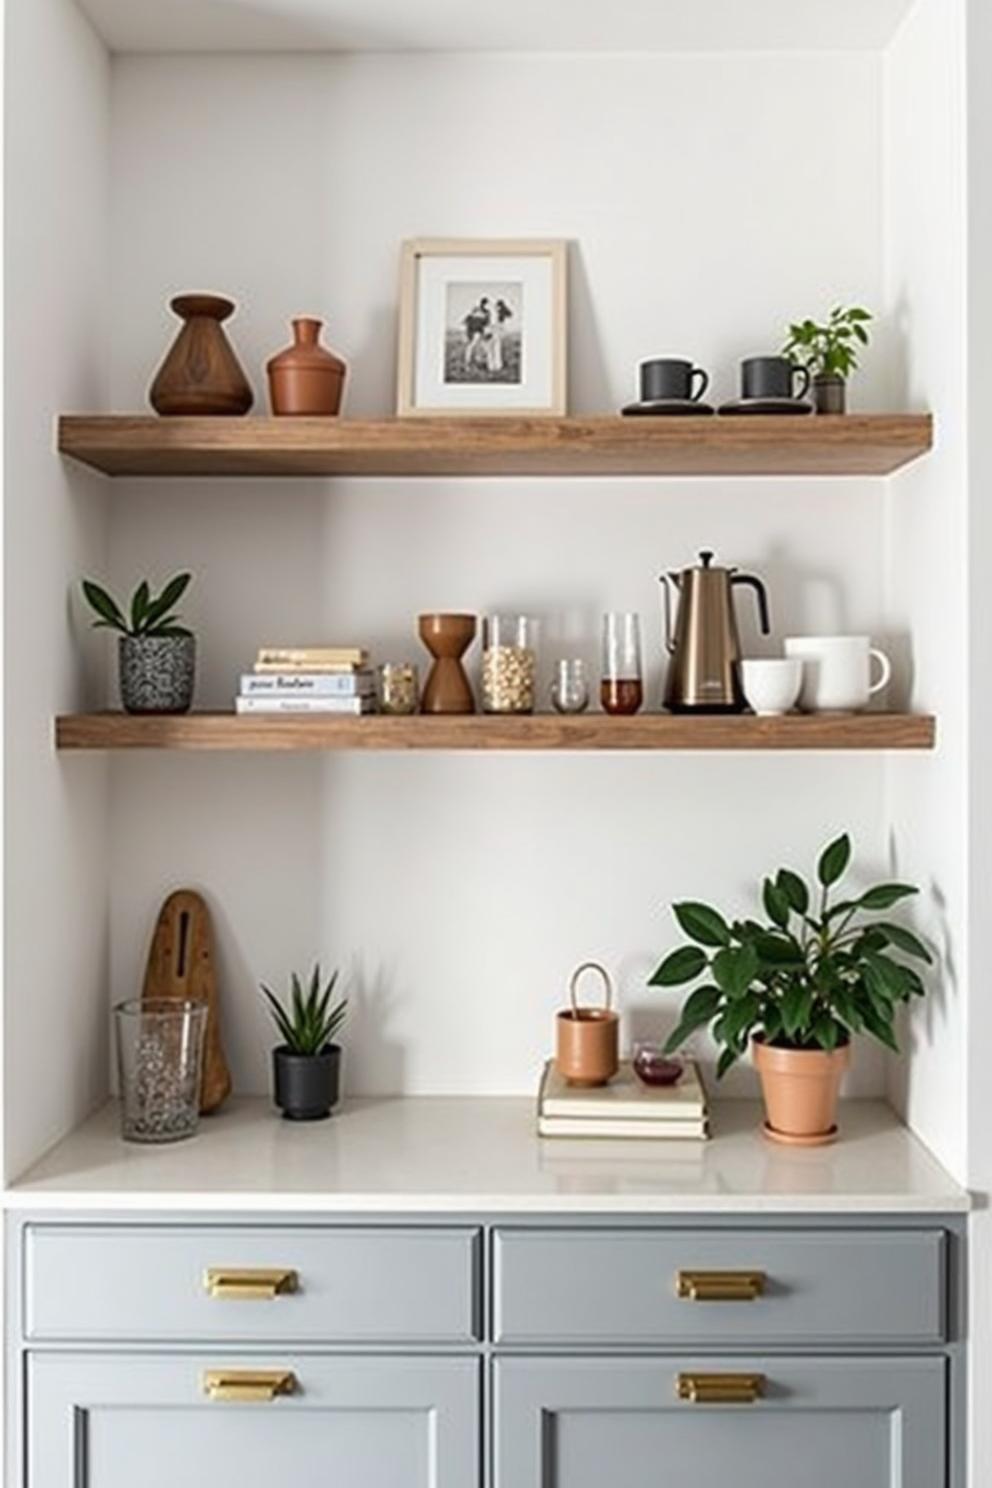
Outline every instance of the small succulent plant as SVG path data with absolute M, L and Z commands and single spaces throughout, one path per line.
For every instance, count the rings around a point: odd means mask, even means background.
M 105 588 L 89 579 L 82 580 L 82 590 L 87 601 L 98 617 L 93 623 L 94 628 L 110 628 L 130 637 L 187 636 L 192 633 L 182 624 L 174 608 L 191 582 L 191 573 L 185 572 L 173 577 L 158 595 L 153 595 L 147 580 L 143 580 L 134 591 L 127 615 Z
M 290 980 L 290 991 L 285 1004 L 263 983 L 261 989 L 268 1003 L 273 1019 L 285 1045 L 292 1053 L 302 1055 L 317 1055 L 331 1042 L 346 1019 L 347 999 L 331 1002 L 338 975 L 336 970 L 323 987 L 319 963 L 314 966 L 306 992 L 298 973 L 292 972 Z

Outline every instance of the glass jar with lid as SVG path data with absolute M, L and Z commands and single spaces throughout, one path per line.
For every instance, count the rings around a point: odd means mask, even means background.
M 483 619 L 482 694 L 483 710 L 488 713 L 511 714 L 528 714 L 534 711 L 535 703 L 537 656 L 537 622 L 532 617 L 508 614 L 492 614 Z

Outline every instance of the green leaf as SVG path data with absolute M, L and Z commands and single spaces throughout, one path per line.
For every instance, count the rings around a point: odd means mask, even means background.
M 829 844 L 821 854 L 817 867 L 818 881 L 825 887 L 829 887 L 841 878 L 849 864 L 851 853 L 850 837 L 845 833 Z
M 883 934 L 892 945 L 907 954 L 932 964 L 934 959 L 930 950 L 922 940 L 904 926 L 887 922 L 879 922 L 872 927 L 874 931 Z
M 776 885 L 794 911 L 801 915 L 805 915 L 809 907 L 809 892 L 804 880 L 798 875 L 790 870 L 784 868 L 779 870 L 776 879 Z
M 754 937 L 754 945 L 761 960 L 777 967 L 799 966 L 805 964 L 805 957 L 801 947 L 792 936 L 767 932 L 762 932 Z
M 877 886 L 867 891 L 860 897 L 859 904 L 863 909 L 875 911 L 886 910 L 902 899 L 919 893 L 916 887 L 898 883 L 892 883 Z
M 666 956 L 649 980 L 649 985 L 658 986 L 677 986 L 693 980 L 706 968 L 707 960 L 705 952 L 699 946 L 682 946 Z
M 91 607 L 100 617 L 103 623 L 111 628 L 126 632 L 128 628 L 124 615 L 108 592 L 93 581 L 83 580 L 81 585 L 84 595 Z
M 192 575 L 187 571 L 177 575 L 167 583 L 159 596 L 150 603 L 146 612 L 146 626 L 153 626 L 163 619 L 173 608 L 181 597 L 190 583 Z
M 790 917 L 791 906 L 786 894 L 769 878 L 765 878 L 763 885 L 763 902 L 765 910 L 771 920 L 782 929 L 786 928 Z
M 721 1080 L 737 1060 L 739 1056 L 736 1050 L 731 1047 L 727 1047 L 721 1053 L 716 1066 L 716 1076 L 718 1080 Z
M 783 1026 L 788 1039 L 793 1039 L 805 1028 L 810 1014 L 812 1003 L 812 991 L 802 983 L 797 982 L 788 988 L 782 999 L 781 1008 Z
M 149 587 L 147 581 L 142 581 L 135 590 L 131 602 L 131 629 L 134 634 L 139 634 L 146 615 L 149 597 Z
M 715 910 L 703 904 L 695 902 L 683 902 L 673 905 L 673 912 L 682 930 L 693 940 L 705 946 L 716 947 L 729 945 L 731 941 L 730 930 L 722 916 Z
M 746 994 L 730 1005 L 723 1017 L 721 1035 L 727 1043 L 736 1044 L 742 1034 L 751 1029 L 760 1021 L 760 1008 L 757 998 L 752 994 Z
M 865 1030 L 891 1050 L 898 1053 L 899 1049 L 897 1041 L 890 1022 L 879 1016 L 874 1010 L 866 1007 L 864 1011 L 864 1022 Z
M 666 1051 L 671 1052 L 680 1045 L 699 1027 L 709 1022 L 719 1009 L 722 1001 L 722 993 L 718 987 L 708 985 L 694 991 L 683 1005 L 679 1024 L 666 1042 Z
M 712 971 L 714 979 L 722 991 L 732 998 L 738 998 L 748 990 L 759 969 L 759 955 L 751 943 L 743 945 L 740 949 L 724 948 L 717 952 L 712 962 Z

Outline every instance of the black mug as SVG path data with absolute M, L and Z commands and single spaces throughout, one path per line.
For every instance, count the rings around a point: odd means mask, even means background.
M 689 361 L 675 358 L 652 358 L 641 363 L 639 371 L 640 401 L 646 403 L 668 400 L 699 401 L 709 384 L 709 375 Z M 699 385 L 694 391 L 693 384 L 699 379 Z
M 793 364 L 788 358 L 781 356 L 761 356 L 745 359 L 741 364 L 741 397 L 746 400 L 765 399 L 803 399 L 810 388 L 810 374 L 806 368 Z M 798 389 L 795 382 L 798 376 L 799 380 Z

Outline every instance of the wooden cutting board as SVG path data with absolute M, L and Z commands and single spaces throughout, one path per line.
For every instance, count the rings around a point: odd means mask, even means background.
M 214 962 L 212 924 L 209 909 L 203 898 L 193 890 L 181 889 L 170 894 L 160 911 L 149 951 L 142 995 L 143 1000 L 157 999 L 203 1001 L 208 1004 L 200 1109 L 203 1114 L 216 1110 L 231 1092 L 232 1083 L 221 1041 L 217 982 Z

